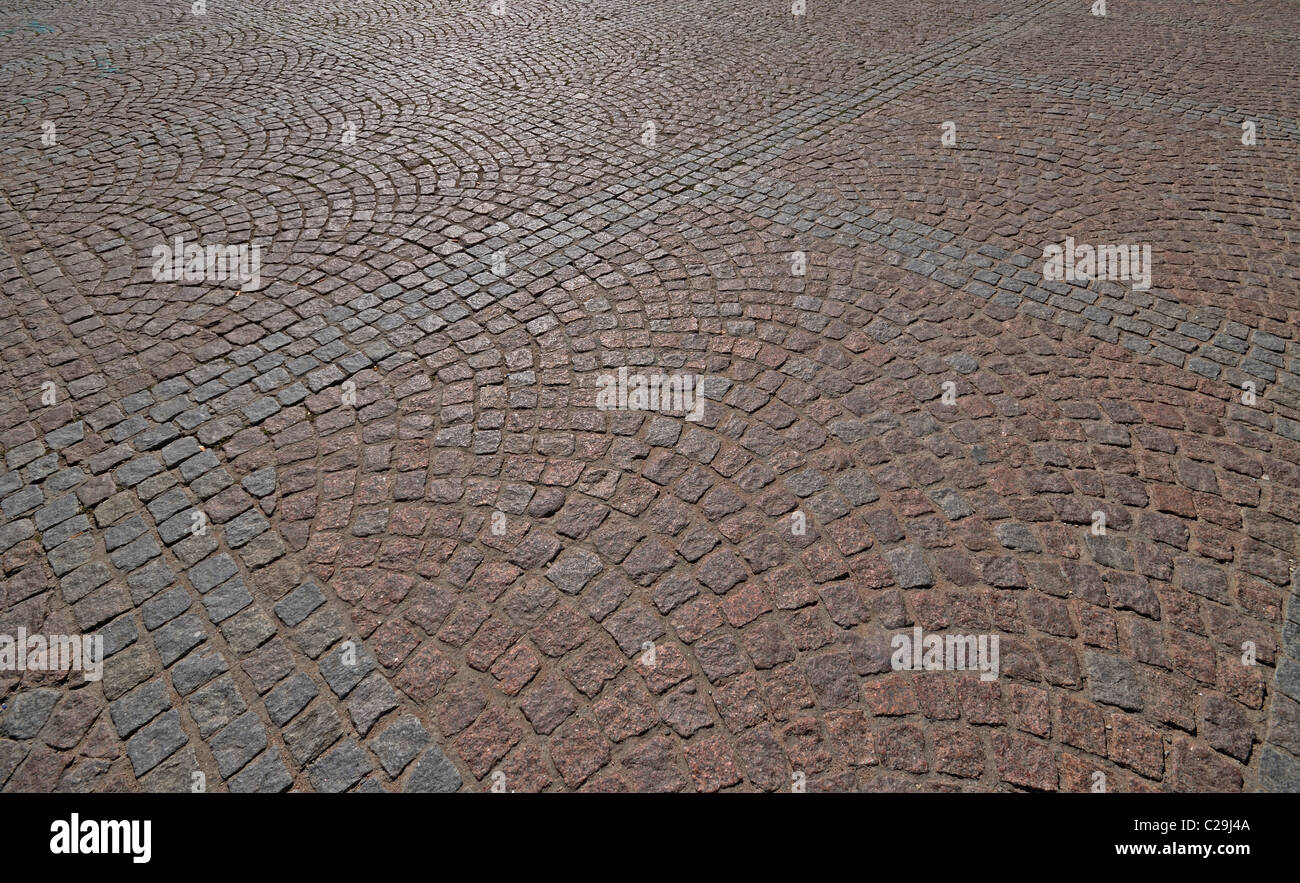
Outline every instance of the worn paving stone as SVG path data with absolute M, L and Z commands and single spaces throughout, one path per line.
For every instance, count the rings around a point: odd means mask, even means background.
M 136 688 L 110 705 L 109 710 L 120 737 L 126 738 L 167 709 L 173 706 L 165 685 L 160 679 Z
M 370 675 L 358 685 L 349 696 L 348 705 L 349 714 L 359 734 L 365 735 L 379 718 L 397 706 L 399 701 L 397 694 L 385 678 L 377 672 Z
M 166 712 L 137 732 L 126 743 L 126 753 L 130 760 L 137 777 L 144 775 L 170 756 L 188 741 L 180 722 L 180 716 L 175 709 Z
M 301 672 L 283 681 L 266 696 L 264 702 L 272 722 L 278 726 L 283 726 L 308 704 L 319 692 L 319 688 L 308 674 Z
M 280 793 L 292 786 L 293 780 L 282 760 L 274 750 L 267 750 L 255 760 L 248 764 L 228 781 L 228 787 L 232 793 Z
M 333 692 L 340 698 L 346 697 L 357 684 L 375 668 L 375 662 L 365 649 L 354 643 L 346 642 L 322 659 L 319 664 L 320 673 Z
M 195 692 L 189 699 L 187 706 L 190 714 L 197 725 L 201 736 L 206 738 L 219 730 L 232 720 L 246 711 L 247 707 L 233 679 L 229 677 L 222 677 L 205 687 Z
M 55 690 L 43 689 L 18 693 L 7 701 L 8 709 L 0 719 L 0 734 L 11 739 L 32 739 L 45 724 L 60 698 L 60 693 Z
M 405 768 L 429 743 L 432 738 L 415 716 L 405 716 L 391 724 L 369 743 L 371 747 L 386 773 L 395 779 Z
M 185 794 L 194 793 L 197 780 L 194 774 L 202 771 L 193 748 L 187 747 L 173 755 L 139 780 L 142 791 L 153 793 L 170 793 Z
M 295 761 L 304 766 L 315 758 L 344 732 L 341 720 L 332 707 L 323 703 L 318 703 L 296 718 L 283 731 L 285 743 Z
M 229 670 L 229 664 L 219 652 L 199 650 L 189 655 L 175 664 L 170 670 L 173 686 L 180 695 L 187 696 L 199 687 Z
M 223 778 L 229 778 L 268 745 L 265 726 L 257 715 L 250 711 L 234 719 L 209 740 L 209 745 L 218 768 Z
M 155 630 L 151 636 L 164 665 L 170 665 L 191 649 L 205 640 L 204 622 L 198 614 L 190 613 L 174 619 Z
M 311 783 L 318 793 L 338 793 L 349 789 L 373 769 L 373 763 L 367 753 L 355 741 L 347 740 L 336 748 L 311 765 L 308 770 Z
M 450 793 L 459 790 L 462 784 L 462 778 L 456 768 L 438 748 L 434 747 L 428 750 L 414 766 L 403 787 L 404 793 Z
M 325 603 L 325 597 L 318 587 L 312 582 L 307 582 L 290 593 L 275 606 L 275 611 L 278 617 L 288 626 L 297 626 L 319 607 Z

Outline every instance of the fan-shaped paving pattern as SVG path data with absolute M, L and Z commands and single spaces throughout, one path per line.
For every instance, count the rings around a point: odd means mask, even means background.
M 785 790 L 799 774 L 820 790 L 1086 790 L 1104 773 L 1110 791 L 1299 788 L 1293 570 L 1300 503 L 1300 384 L 1294 263 L 1294 32 L 1284 5 L 1115 8 L 1103 19 L 1076 2 L 871 5 L 816 2 L 799 18 L 786 5 L 550 2 L 381 2 L 218 4 L 196 17 L 182 4 L 135 1 L 119 12 L 30 4 L 1 23 L 0 80 L 6 87 L 0 216 L 0 384 L 0 563 L 6 576 L 0 631 L 101 632 L 108 656 L 102 683 L 35 673 L 0 675 L 0 782 L 6 790 L 188 790 L 195 770 L 227 790 L 452 790 L 505 784 L 511 790 Z M 1153 245 L 1154 285 L 1046 283 L 1040 248 L 1066 237 Z M 263 243 L 260 289 L 152 279 L 151 249 L 176 237 L 207 244 Z M 910 629 L 999 635 L 1000 677 L 893 670 L 890 637 Z M 623 368 L 701 375 L 707 402 L 701 418 L 596 408 L 598 378 Z M 1257 145 L 1240 144 L 1242 114 L 1261 121 Z M 45 119 L 58 122 L 57 144 L 39 145 Z M 942 146 L 940 124 L 952 119 L 959 144 Z

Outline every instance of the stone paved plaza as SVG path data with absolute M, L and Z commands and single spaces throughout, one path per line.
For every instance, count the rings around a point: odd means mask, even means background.
M 0 9 L 0 779 L 4 791 L 1300 791 L 1300 603 L 1294 583 L 1300 511 L 1300 3 L 1110 0 L 1101 16 L 1089 0 L 805 0 L 388 0 L 121 0 L 6 0 Z M 1150 248 L 1150 282 L 1046 273 L 1045 248 L 1068 241 Z M 900 669 L 896 635 L 996 639 L 997 672 Z M 597 396 L 619 374 L 700 378 L 703 410 L 604 406 Z M 23 660 L 18 635 L 102 640 L 102 675 Z

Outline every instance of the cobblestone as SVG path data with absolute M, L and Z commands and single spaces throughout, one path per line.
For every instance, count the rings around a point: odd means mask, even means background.
M 1072 790 L 1104 771 L 1113 790 L 1298 790 L 1297 526 L 1300 522 L 1300 289 L 1294 264 L 1294 21 L 1273 4 L 1244 10 L 1155 2 L 1098 15 L 1067 1 L 809 8 L 622 2 L 579 15 L 548 0 L 495 14 L 439 1 L 414 9 L 363 2 L 321 10 L 229 2 L 199 30 L 130 1 L 110 11 L 44 7 L 0 37 L 4 195 L 0 203 L 0 635 L 81 630 L 104 638 L 103 681 L 0 672 L 0 789 L 185 791 L 197 770 L 215 791 L 786 790 L 799 772 L 814 790 Z M 151 251 L 177 238 L 207 246 L 260 245 L 260 281 L 155 279 Z M 1045 278 L 1045 248 L 1067 241 L 1151 246 L 1151 279 Z M 997 677 L 895 665 L 892 638 L 1000 636 Z M 700 377 L 702 409 L 603 409 L 596 394 L 618 372 Z

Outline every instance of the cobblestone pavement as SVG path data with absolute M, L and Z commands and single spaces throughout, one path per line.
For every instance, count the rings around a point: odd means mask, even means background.
M 856 3 L 845 0 L 679 3 L 662 0 L 361 0 L 303 3 L 208 0 L 203 15 L 181 0 L 15 2 L 0 10 L 0 500 L 0 635 L 100 636 L 103 677 L 0 666 L 0 783 L 6 791 L 884 790 L 1300 790 L 1300 603 L 1293 580 L 1300 515 L 1299 20 L 1294 2 L 1112 1 L 1102 17 L 1084 0 Z M 600 380 L 620 370 L 702 376 L 702 417 L 596 407 Z M 1066 241 L 1149 245 L 1151 282 L 1045 279 L 1044 247 Z M 997 637 L 999 673 L 897 670 L 891 640 L 913 632 Z M 175 242 L 260 246 L 260 281 L 155 278 L 155 250 Z

